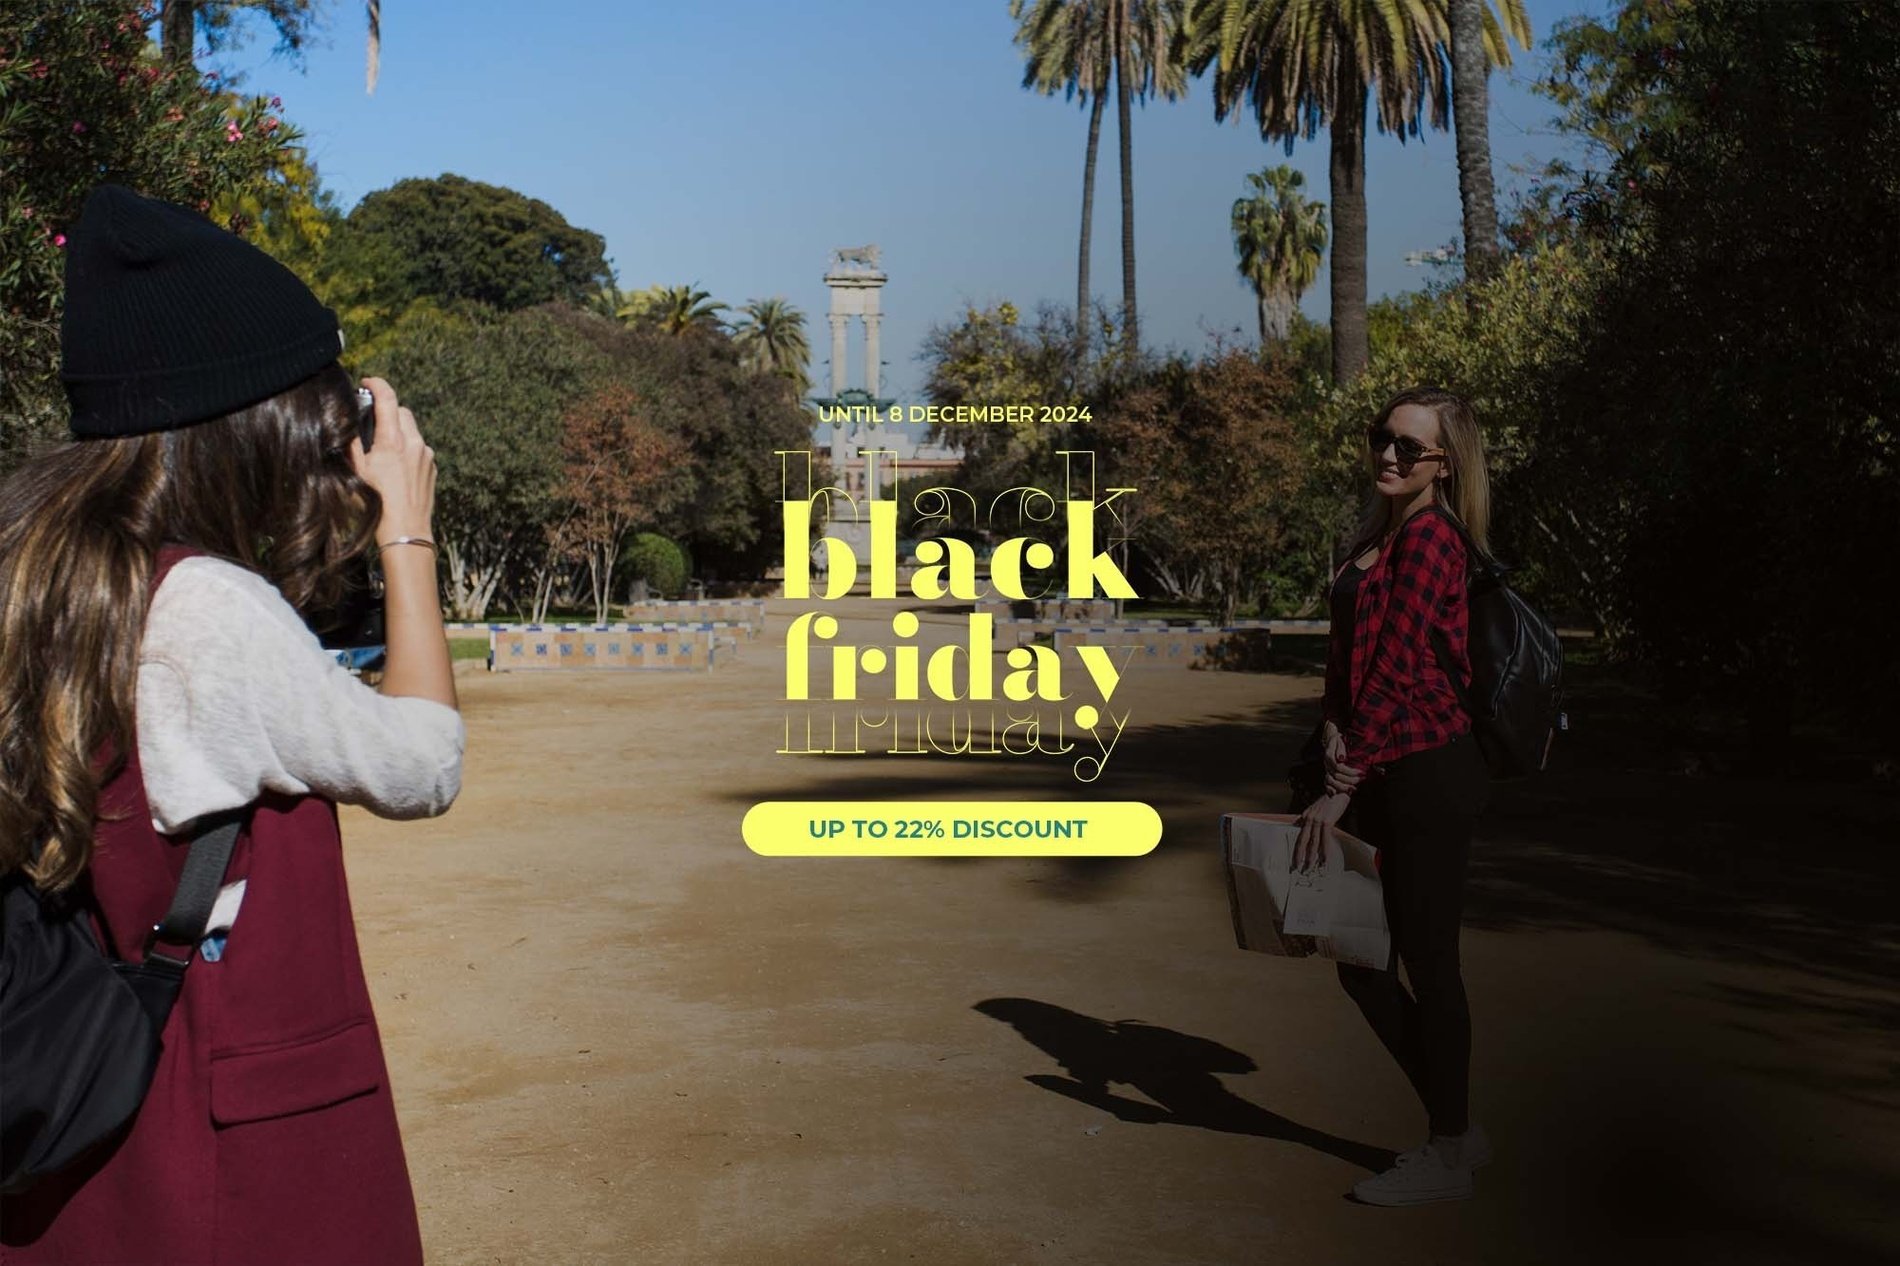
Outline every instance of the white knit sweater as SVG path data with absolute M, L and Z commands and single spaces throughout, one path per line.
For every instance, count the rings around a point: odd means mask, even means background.
M 254 572 L 222 559 L 196 555 L 174 564 L 152 598 L 140 650 L 136 724 L 139 753 L 154 830 L 175 836 L 201 815 L 249 804 L 267 789 L 295 795 L 314 792 L 400 820 L 444 813 L 459 793 L 466 729 L 458 710 L 425 698 L 383 695 L 341 667 L 273 584 Z

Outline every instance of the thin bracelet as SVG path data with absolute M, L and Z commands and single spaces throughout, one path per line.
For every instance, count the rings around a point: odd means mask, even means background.
M 378 545 L 378 552 L 395 545 L 406 544 L 417 544 L 425 546 L 433 552 L 437 551 L 437 544 L 428 538 L 411 536 L 403 536 Z

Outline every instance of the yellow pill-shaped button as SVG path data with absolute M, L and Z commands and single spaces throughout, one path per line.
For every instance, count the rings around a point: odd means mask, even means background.
M 770 801 L 757 803 L 746 813 L 741 829 L 748 848 L 763 856 L 1138 856 L 1150 852 L 1161 839 L 1161 819 L 1147 803 L 1122 801 L 1019 801 L 997 802 L 945 801 Z

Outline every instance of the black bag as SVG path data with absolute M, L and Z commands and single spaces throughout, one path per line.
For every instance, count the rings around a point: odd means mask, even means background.
M 1446 515 L 1465 541 L 1468 552 L 1468 650 L 1473 681 L 1468 689 L 1461 683 L 1441 629 L 1431 631 L 1435 653 L 1473 723 L 1474 735 L 1494 779 L 1518 777 L 1545 770 L 1555 735 L 1569 727 L 1562 706 L 1562 646 L 1553 624 L 1504 581 L 1510 569 L 1477 547 L 1462 526 Z
M 141 1105 L 159 1059 L 161 1035 L 197 945 L 202 940 L 247 808 L 213 816 L 195 835 L 176 894 L 163 923 L 154 928 L 137 963 L 107 957 L 77 903 L 43 896 L 19 870 L 5 879 L 0 904 L 0 1193 L 12 1194 L 69 1165 L 124 1126 Z M 157 952 L 158 942 L 183 948 L 177 956 Z

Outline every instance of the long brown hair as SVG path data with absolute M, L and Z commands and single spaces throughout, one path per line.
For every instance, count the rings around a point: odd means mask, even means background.
M 1458 522 L 1482 551 L 1489 552 L 1490 494 L 1482 438 L 1474 409 L 1462 396 L 1439 386 L 1421 385 L 1398 392 L 1384 404 L 1370 428 L 1382 428 L 1398 408 L 1409 404 L 1431 409 L 1439 419 L 1441 443 L 1448 456 L 1449 475 L 1434 492 L 1434 501 Z M 1392 503 L 1374 485 L 1343 561 L 1351 563 L 1384 533 Z M 1366 451 L 1367 471 L 1377 478 L 1378 457 Z
M 0 484 L 0 876 L 21 868 L 45 891 L 58 891 L 76 882 L 91 858 L 99 789 L 122 769 L 135 741 L 136 670 L 150 585 L 161 543 L 185 543 L 255 571 L 271 581 L 307 620 L 343 603 L 352 563 L 371 547 L 382 499 L 355 474 L 347 452 L 356 417 L 353 381 L 334 363 L 274 397 L 217 418 L 168 431 L 61 443 L 30 459 Z

